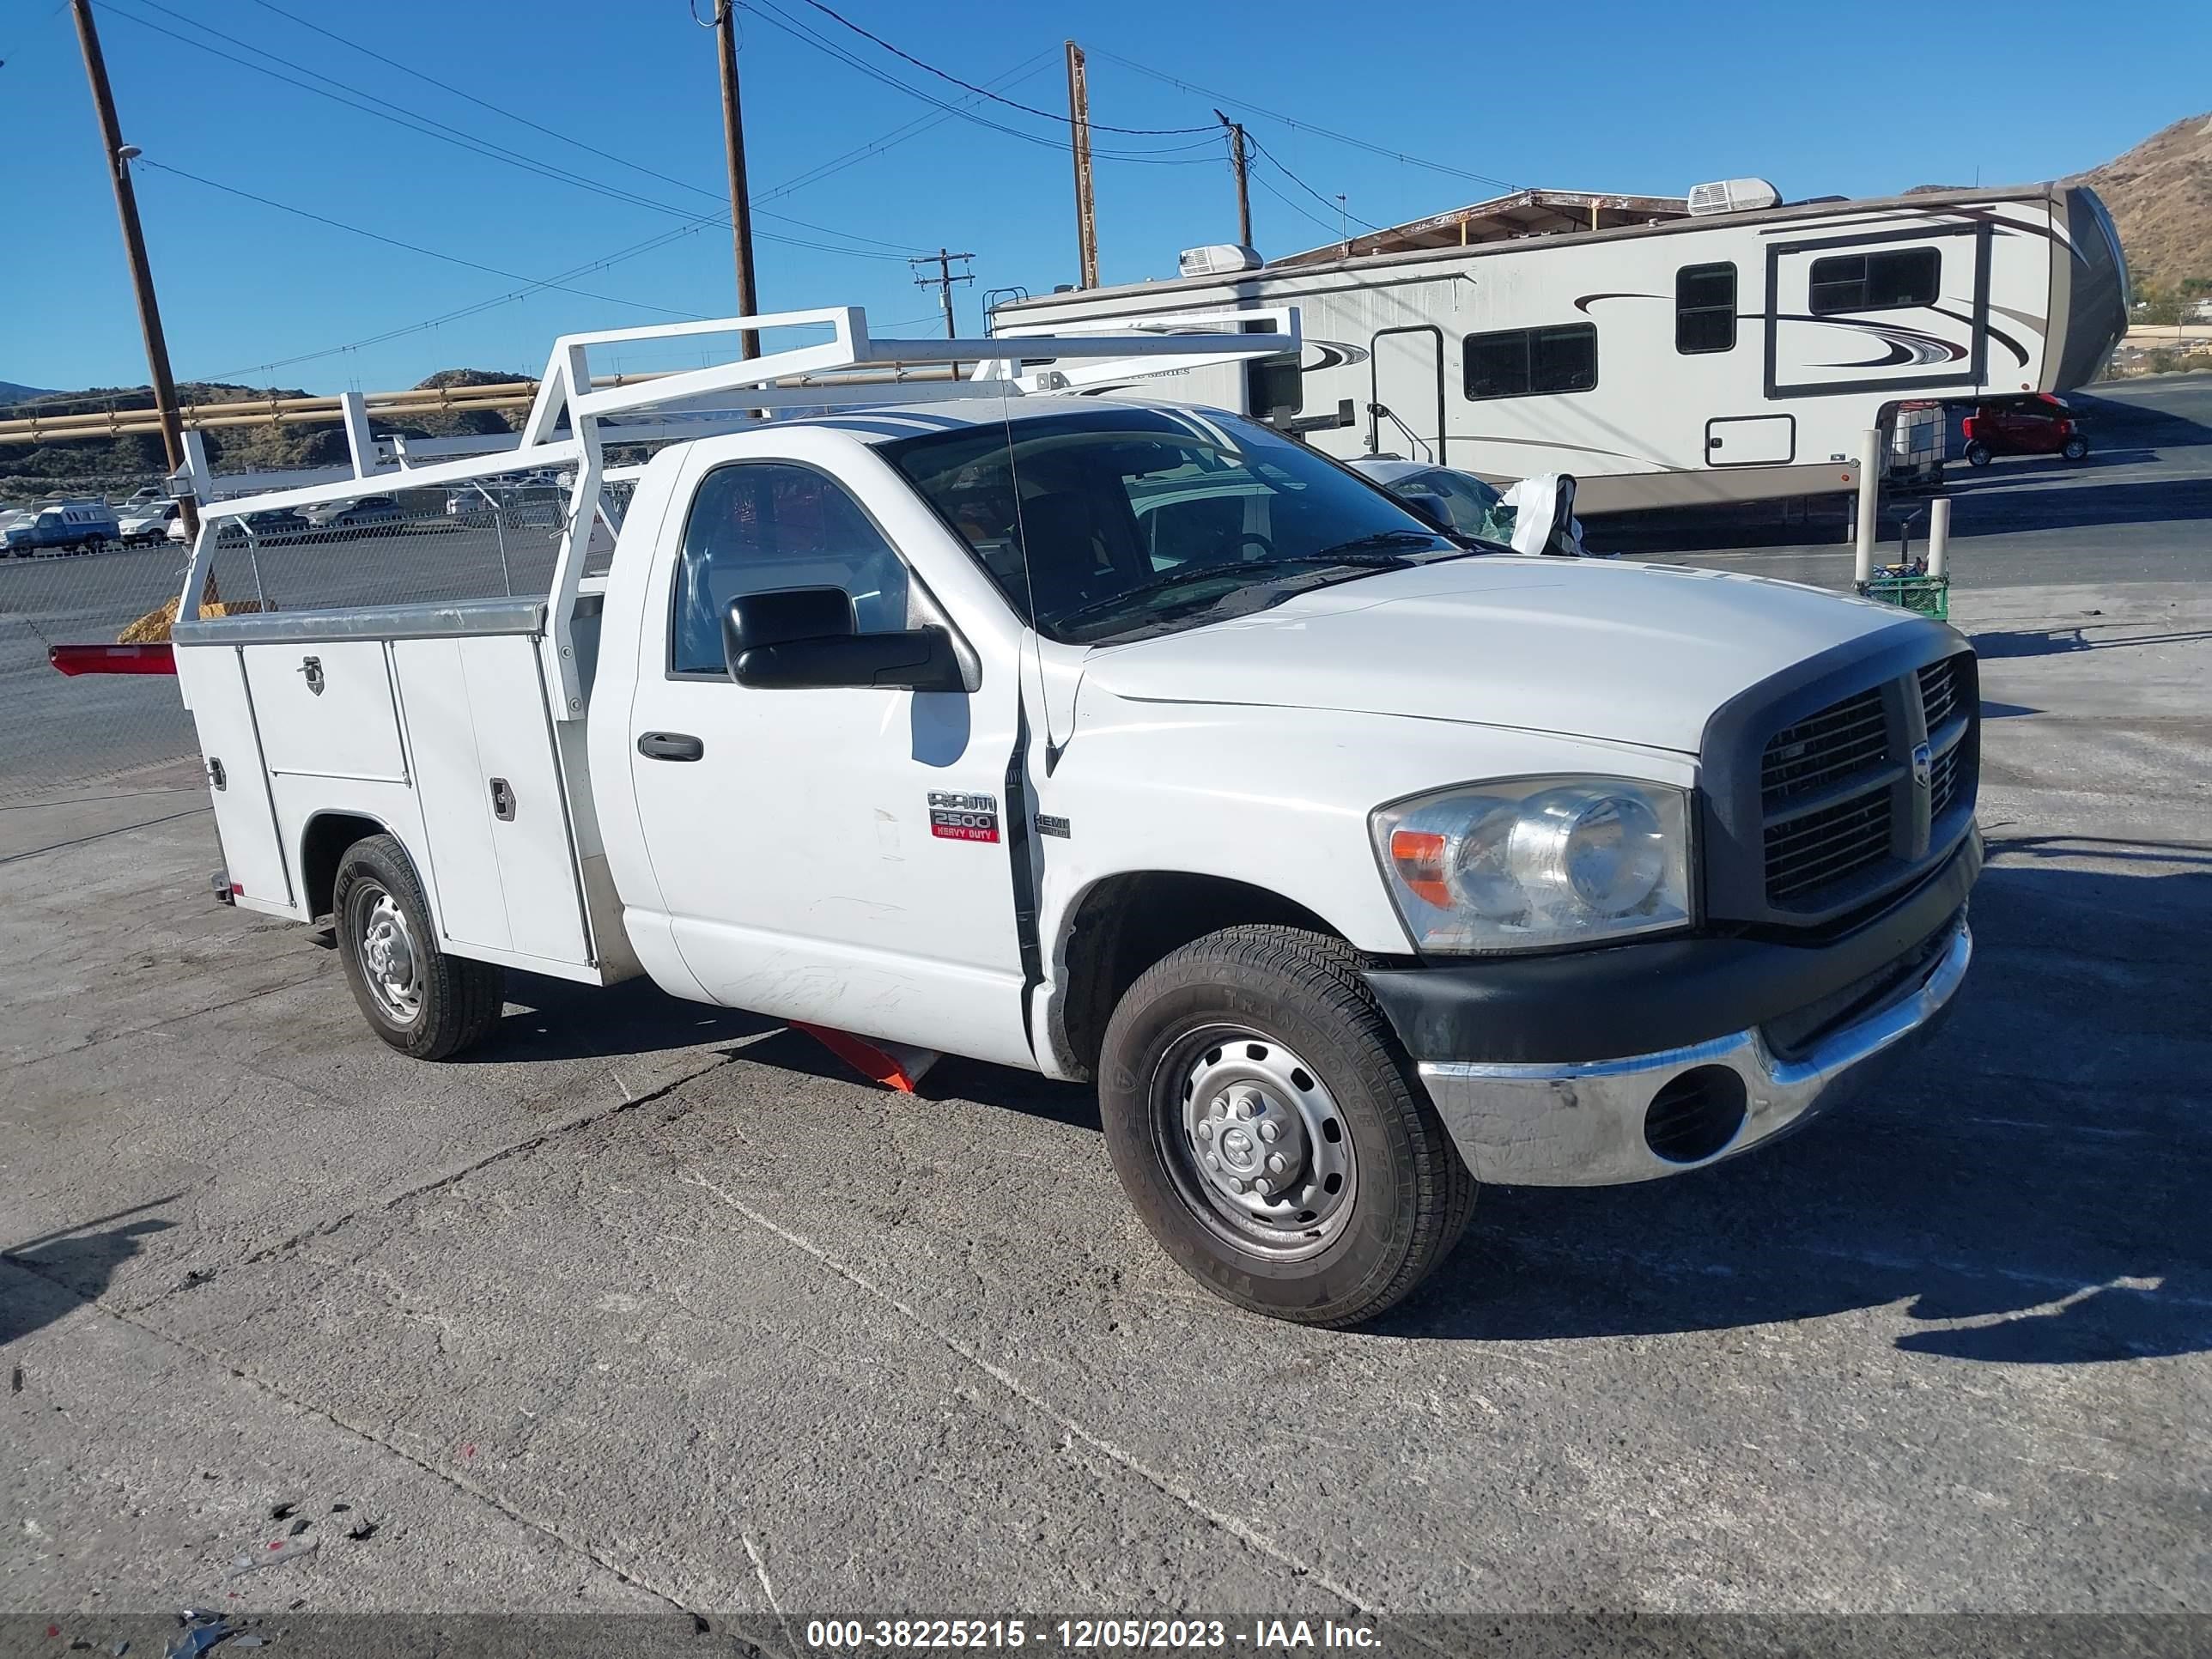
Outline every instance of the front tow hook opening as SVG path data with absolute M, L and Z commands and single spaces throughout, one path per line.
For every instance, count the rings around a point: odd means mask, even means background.
M 1656 1156 L 1671 1164 L 1688 1165 L 1717 1156 L 1734 1141 L 1743 1127 L 1747 1109 L 1747 1092 L 1741 1076 L 1729 1066 L 1704 1064 L 1678 1073 L 1656 1091 L 1645 1111 L 1643 1133 L 1647 1146 Z

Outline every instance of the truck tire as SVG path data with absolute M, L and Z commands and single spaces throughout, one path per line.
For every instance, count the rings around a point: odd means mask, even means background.
M 1977 467 L 1987 465 L 1991 459 L 1991 452 L 1986 443 L 1978 439 L 1969 442 L 1965 447 L 1964 455 L 1971 465 Z
M 1099 1062 L 1101 1112 L 1110 1159 L 1141 1220 L 1177 1264 L 1219 1297 L 1253 1311 L 1300 1323 L 1342 1328 L 1373 1319 L 1408 1295 L 1455 1245 L 1472 1211 L 1475 1186 L 1358 971 L 1357 955 L 1340 941 L 1290 927 L 1244 925 L 1209 934 L 1170 954 L 1140 976 L 1121 999 L 1109 1024 Z
M 333 903 L 338 952 L 354 996 L 369 1025 L 386 1043 L 413 1058 L 433 1060 L 448 1058 L 480 1041 L 499 1020 L 503 1004 L 504 971 L 495 965 L 448 955 L 439 947 L 422 886 L 403 846 L 386 834 L 357 841 L 343 854 L 335 878 Z
M 2085 439 L 2076 435 L 2069 438 L 2065 442 L 2061 452 L 2064 459 L 2069 461 L 2078 462 L 2086 459 L 2089 452 L 2089 447 Z

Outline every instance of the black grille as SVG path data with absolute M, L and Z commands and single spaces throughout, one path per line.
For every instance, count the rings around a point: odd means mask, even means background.
M 1767 809 L 1829 786 L 1884 760 L 1887 747 L 1887 727 L 1881 690 L 1875 687 L 1832 705 L 1778 733 L 1767 744 L 1762 760 L 1762 799 Z
M 1765 848 L 1765 877 L 1770 901 L 1782 902 L 1828 885 L 1885 859 L 1891 850 L 1889 791 L 1877 787 L 1872 793 L 1855 797 L 1767 829 Z
M 1938 819 L 1948 808 L 1956 792 L 1959 778 L 1961 746 L 1955 745 L 1933 762 L 1930 781 L 1930 817 Z
M 1917 675 L 1927 731 L 1934 733 L 1953 719 L 1957 710 L 1957 659 L 1947 659 L 1919 669 Z

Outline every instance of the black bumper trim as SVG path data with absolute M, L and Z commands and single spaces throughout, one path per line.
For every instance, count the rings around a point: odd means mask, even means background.
M 1490 959 L 1368 972 L 1364 975 L 1407 1051 L 1418 1061 L 1515 1063 L 1612 1060 L 1660 1052 L 1741 1032 L 1814 1004 L 1881 969 L 1948 924 L 1961 910 L 1984 863 L 1980 838 L 1972 832 L 1947 864 L 1899 902 L 1847 933 L 1809 945 L 1749 938 L 1671 939 L 1540 957 Z

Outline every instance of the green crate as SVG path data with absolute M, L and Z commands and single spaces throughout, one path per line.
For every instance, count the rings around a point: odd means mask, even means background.
M 1884 574 L 1856 586 L 1860 596 L 1894 605 L 1916 613 L 1948 621 L 1949 578 L 1948 574 L 1933 576 L 1922 574 Z

